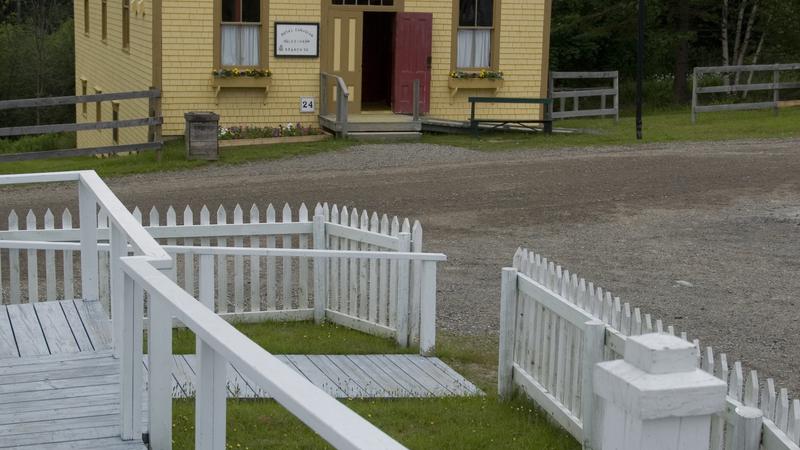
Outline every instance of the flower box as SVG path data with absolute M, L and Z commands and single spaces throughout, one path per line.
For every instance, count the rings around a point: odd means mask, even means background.
M 266 103 L 266 98 L 272 81 L 272 77 L 254 77 L 246 76 L 216 77 L 216 76 L 211 78 L 211 87 L 215 89 L 215 98 L 218 98 L 219 94 L 222 89 L 236 88 L 241 89 L 247 88 L 252 89 L 264 89 L 264 103 Z
M 504 83 L 504 79 L 480 78 L 454 78 L 450 77 L 448 81 L 448 86 L 451 91 L 451 97 L 455 96 L 459 89 L 487 89 L 496 90 L 502 88 Z
M 316 142 L 326 140 L 330 138 L 330 134 L 324 133 L 323 134 L 299 136 L 289 136 L 269 138 L 243 139 L 233 139 L 219 140 L 218 143 L 220 148 L 240 147 L 251 146 L 257 146 L 290 143 L 299 143 Z

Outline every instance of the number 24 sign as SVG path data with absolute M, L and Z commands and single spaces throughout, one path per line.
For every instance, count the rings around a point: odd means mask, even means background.
M 314 97 L 301 97 L 300 102 L 300 112 L 315 112 L 315 101 Z

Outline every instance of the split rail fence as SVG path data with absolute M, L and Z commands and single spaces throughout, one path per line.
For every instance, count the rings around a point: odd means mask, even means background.
M 435 261 L 413 260 L 401 256 L 406 253 L 421 255 L 423 232 L 420 223 L 360 210 L 317 204 L 312 219 L 304 203 L 295 212 L 287 203 L 278 213 L 271 203 L 263 211 L 253 204 L 246 215 L 239 204 L 230 213 L 220 205 L 213 215 L 205 205 L 197 214 L 188 206 L 183 209 L 181 224 L 173 206 L 161 212 L 152 207 L 145 218 L 137 206 L 131 214 L 162 246 L 173 259 L 167 275 L 191 295 L 200 295 L 200 279 L 214 278 L 213 301 L 214 311 L 228 321 L 299 320 L 318 319 L 320 315 L 333 322 L 371 334 L 393 338 L 401 345 L 418 344 L 425 354 L 431 352 L 435 342 L 435 303 Z M 8 230 L 0 231 L 0 240 L 62 242 L 60 250 L 10 249 L 0 255 L 0 303 L 50 301 L 82 297 L 79 284 L 80 228 L 74 228 L 71 212 L 66 208 L 60 215 L 60 228 L 56 228 L 54 214 L 48 209 L 41 219 L 32 211 L 28 211 L 23 224 L 14 210 L 8 215 Z M 97 216 L 99 245 L 98 268 L 99 298 L 109 312 L 112 294 L 108 215 L 102 209 Z M 331 250 L 331 254 L 321 255 L 315 250 Z M 201 264 L 206 255 L 212 266 Z M 145 318 L 150 313 L 145 299 Z M 3 276 L 3 266 L 7 267 L 8 275 Z
M 619 121 L 619 78 L 618 71 L 607 71 L 603 72 L 550 72 L 549 83 L 549 93 L 548 97 L 554 100 L 549 106 L 551 119 L 598 116 L 613 116 L 615 121 Z M 573 87 L 561 86 L 559 82 L 566 80 L 591 80 L 595 82 L 599 80 L 610 80 L 610 86 L 577 88 Z M 581 99 L 591 98 L 599 96 L 599 106 L 588 109 L 581 109 Z M 609 96 L 611 100 L 611 107 L 607 107 Z M 572 105 L 567 105 L 570 98 Z M 554 109 L 557 103 L 558 110 Z
M 0 154 L 0 162 L 30 160 L 103 154 L 112 154 L 126 152 L 155 150 L 160 161 L 163 144 L 161 137 L 161 126 L 164 119 L 159 116 L 161 91 L 155 87 L 145 91 L 138 91 L 72 96 L 20 99 L 0 101 L 0 110 L 93 103 L 137 99 L 148 99 L 148 117 L 120 120 L 71 123 L 8 127 L 0 128 L 0 138 L 5 137 L 90 130 L 115 129 L 148 126 L 148 141 L 141 143 L 114 145 L 89 148 L 64 149 L 10 154 Z
M 624 302 L 611 293 L 531 251 L 519 249 L 514 256 L 513 267 L 502 269 L 500 358 L 498 373 L 498 388 L 501 396 L 508 396 L 515 387 L 519 388 L 587 448 L 591 448 L 597 436 L 597 406 L 592 385 L 592 370 L 598 362 L 623 358 L 627 337 L 654 332 L 676 335 L 675 329 Z M 726 412 L 712 417 L 710 450 L 736 449 L 741 450 L 798 450 L 800 442 L 800 399 L 789 400 L 787 388 L 777 389 L 773 380 L 760 381 L 755 369 L 746 374 L 739 360 L 730 365 L 724 353 L 716 355 L 711 347 L 706 347 L 704 352 L 700 351 L 699 367 L 724 381 L 728 387 Z M 700 342 L 694 339 L 693 344 L 700 350 Z M 678 335 L 688 341 L 686 332 Z
M 766 109 L 773 109 L 777 115 L 779 109 L 783 107 L 800 106 L 800 98 L 789 100 L 781 100 L 781 90 L 800 89 L 800 81 L 787 81 L 781 82 L 781 73 L 786 72 L 793 72 L 800 73 L 800 64 L 774 64 L 772 65 L 753 65 L 702 67 L 696 67 L 693 72 L 692 111 L 692 124 L 696 123 L 697 112 L 709 112 Z M 702 94 L 715 94 L 723 93 L 728 94 L 741 93 L 745 94 L 754 91 L 772 91 L 772 98 L 768 101 L 757 101 L 700 105 L 698 96 Z M 750 83 L 754 74 L 761 72 L 772 73 L 771 82 Z M 702 86 L 701 79 L 707 75 L 714 75 L 719 78 L 721 85 L 708 85 Z M 747 83 L 739 83 L 740 76 L 745 73 L 749 74 Z M 734 78 L 734 83 L 730 83 L 731 74 Z

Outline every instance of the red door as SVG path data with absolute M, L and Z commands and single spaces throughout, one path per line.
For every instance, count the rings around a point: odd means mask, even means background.
M 420 113 L 427 113 L 430 108 L 431 52 L 432 46 L 432 13 L 397 13 L 396 18 L 394 44 L 394 71 L 392 97 L 392 112 L 409 114 L 413 112 L 413 84 L 415 79 L 420 80 Z

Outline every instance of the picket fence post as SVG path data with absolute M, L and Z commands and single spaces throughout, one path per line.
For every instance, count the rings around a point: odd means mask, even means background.
M 197 387 L 195 407 L 195 448 L 201 450 L 213 450 L 225 448 L 226 434 L 226 361 L 209 345 L 197 337 L 196 346 L 198 355 L 199 369 L 197 375 Z M 214 300 L 213 255 L 201 255 L 199 271 L 199 301 L 213 312 Z
M 125 274 L 123 283 L 124 295 L 124 300 L 122 316 L 123 329 L 122 340 L 122 347 L 120 351 L 121 395 L 120 403 L 121 407 L 121 436 L 123 440 L 141 440 L 142 388 L 143 375 L 142 377 L 143 310 L 144 296 L 143 288 L 136 283 L 129 275 Z
M 328 297 L 327 292 L 327 282 L 326 278 L 327 268 L 327 262 L 325 258 L 315 257 L 314 260 L 314 319 L 316 323 L 320 323 L 324 320 Z M 325 250 L 327 239 L 325 229 L 325 218 L 319 211 L 315 211 L 313 222 L 313 244 L 315 250 Z
M 666 450 L 708 450 L 712 415 L 724 411 L 726 404 L 726 383 L 697 367 L 697 348 L 692 344 L 669 334 L 647 334 L 639 336 L 631 336 L 626 339 L 624 360 L 602 362 L 596 365 L 593 376 L 594 393 L 600 398 L 601 420 L 597 435 L 600 449 L 630 450 L 656 447 Z
M 80 254 L 81 268 L 81 298 L 85 300 L 99 300 L 98 265 L 97 236 L 97 201 L 91 188 L 80 180 L 79 185 L 79 206 L 80 236 L 81 250 Z
M 396 342 L 402 347 L 407 347 L 409 339 L 409 307 L 410 297 L 409 293 L 410 283 L 409 277 L 410 265 L 408 260 L 398 260 L 397 304 L 396 307 Z M 411 236 L 409 232 L 400 232 L 399 239 L 398 252 L 409 252 Z
M 113 350 L 115 357 L 119 358 L 123 343 L 123 312 L 125 301 L 125 291 L 124 282 L 125 274 L 121 266 L 121 262 L 120 258 L 127 256 L 128 252 L 127 246 L 128 242 L 124 231 L 116 224 L 110 223 L 110 255 L 109 259 L 110 273 L 111 302 L 110 309 L 113 335 L 112 340 Z
M 148 429 L 149 435 L 149 448 L 153 450 L 170 450 L 172 446 L 172 387 L 171 383 L 172 347 L 172 315 L 165 299 L 151 296 L 149 304 L 149 312 L 150 322 L 148 330 L 148 343 L 157 343 L 157 345 L 149 345 L 148 351 L 149 361 L 148 385 L 149 411 Z
M 599 320 L 585 322 L 583 332 L 583 357 L 581 369 L 582 382 L 581 389 L 581 416 L 583 431 L 583 448 L 588 449 L 596 448 L 598 443 L 597 419 L 595 415 L 597 409 L 595 399 L 593 384 L 594 373 L 598 364 L 603 360 L 605 344 L 605 324 Z
M 437 263 L 434 261 L 424 261 L 422 264 L 420 286 L 420 347 L 420 355 L 429 356 L 433 354 L 435 349 L 436 321 L 436 291 Z
M 501 278 L 501 294 L 500 331 L 498 377 L 498 395 L 503 399 L 508 399 L 512 393 L 513 387 L 512 383 L 516 326 L 515 322 L 517 298 L 517 270 L 513 268 L 503 268 Z

